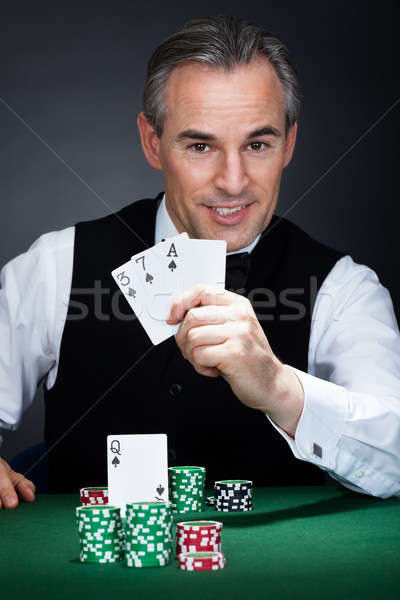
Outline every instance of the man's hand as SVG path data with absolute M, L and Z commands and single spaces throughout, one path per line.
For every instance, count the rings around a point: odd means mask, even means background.
M 189 360 L 197 372 L 205 376 L 216 377 L 220 375 L 226 379 L 235 395 L 246 405 L 266 413 L 283 429 L 293 437 L 304 405 L 304 392 L 300 381 L 295 373 L 287 366 L 282 364 L 274 354 L 248 299 L 228 291 L 213 287 L 198 285 L 189 290 L 172 304 L 168 323 L 177 323 L 183 319 L 176 336 L 177 343 L 184 357 Z
M 0 458 L 0 510 L 2 507 L 10 509 L 18 507 L 18 496 L 25 501 L 31 502 L 35 500 L 35 491 L 36 489 L 34 483 L 26 478 L 21 474 L 13 471 L 6 461 Z

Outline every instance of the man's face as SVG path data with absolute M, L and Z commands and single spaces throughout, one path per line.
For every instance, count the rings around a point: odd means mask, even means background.
M 277 204 L 282 170 L 290 161 L 293 152 L 296 134 L 296 124 L 285 139 L 285 108 L 283 91 L 277 75 L 266 59 L 258 58 L 248 65 L 239 67 L 230 73 L 193 62 L 174 68 L 168 80 L 165 91 L 166 114 L 162 136 L 158 138 L 143 116 L 139 115 L 138 123 L 146 156 L 152 166 L 162 170 L 165 183 L 167 209 L 179 232 L 186 231 L 190 237 L 227 240 L 228 252 L 248 246 L 268 224 Z

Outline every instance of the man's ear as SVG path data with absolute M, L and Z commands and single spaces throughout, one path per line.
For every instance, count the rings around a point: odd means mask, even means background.
M 154 129 L 148 121 L 143 112 L 138 114 L 137 123 L 141 139 L 142 148 L 145 156 L 151 167 L 158 170 L 161 170 L 161 164 L 159 158 L 159 147 L 160 141 Z
M 290 162 L 292 158 L 296 141 L 297 131 L 297 121 L 292 126 L 288 133 L 285 144 L 285 150 L 284 167 L 286 167 Z

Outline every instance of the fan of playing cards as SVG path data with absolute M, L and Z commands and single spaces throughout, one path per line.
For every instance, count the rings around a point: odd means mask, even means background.
M 179 325 L 171 325 L 166 322 L 173 300 L 191 287 L 197 284 L 213 285 L 225 289 L 226 242 L 221 240 L 190 239 L 185 232 L 174 237 L 163 240 L 151 248 L 133 256 L 129 261 L 112 271 L 112 275 L 154 345 L 158 344 L 177 333 Z

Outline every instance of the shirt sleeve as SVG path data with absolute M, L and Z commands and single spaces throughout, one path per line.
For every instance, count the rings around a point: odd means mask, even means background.
M 18 427 L 22 414 L 32 402 L 39 382 L 47 375 L 47 388 L 53 385 L 56 377 L 61 339 L 66 317 L 72 277 L 73 250 L 74 244 L 74 226 L 60 231 L 47 233 L 39 237 L 26 252 L 18 256 L 6 264 L 0 273 L 0 428 L 14 430 Z
M 384 498 L 400 495 L 400 337 L 390 293 L 380 282 L 374 271 L 353 261 L 350 256 L 345 256 L 337 263 L 322 285 L 314 307 L 310 338 L 307 373 L 291 367 L 299 378 L 304 389 L 305 401 L 294 440 L 270 419 L 271 423 L 286 440 L 296 458 L 310 462 L 327 471 L 331 477 L 352 490 Z

